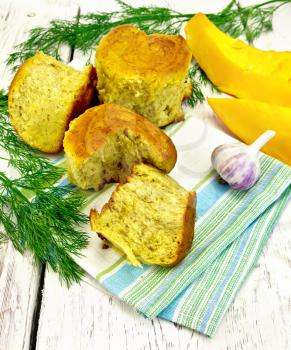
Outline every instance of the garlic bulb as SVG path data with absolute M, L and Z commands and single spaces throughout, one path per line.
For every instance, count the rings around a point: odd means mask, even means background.
M 255 142 L 250 145 L 246 145 L 242 143 L 224 144 L 215 148 L 211 156 L 212 165 L 224 181 L 225 181 L 234 189 L 246 190 L 252 187 L 256 183 L 260 176 L 260 163 L 258 157 L 258 153 L 265 143 L 266 143 L 276 134 L 273 130 L 268 130 L 258 138 Z

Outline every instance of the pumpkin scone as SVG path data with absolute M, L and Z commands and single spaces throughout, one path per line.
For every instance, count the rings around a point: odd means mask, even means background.
M 105 104 L 88 109 L 83 115 L 72 121 L 64 139 L 64 148 L 68 162 L 68 175 L 71 182 L 83 189 L 87 189 L 92 188 L 99 191 L 106 183 L 115 182 L 122 182 L 129 174 L 134 164 L 144 161 L 166 172 L 170 172 L 175 165 L 177 156 L 175 147 L 170 138 L 160 129 L 145 118 L 123 107 L 113 104 Z
M 70 120 L 84 112 L 88 107 L 93 97 L 96 87 L 96 72 L 92 65 L 85 67 L 83 71 L 79 71 L 58 61 L 52 57 L 46 55 L 41 52 L 37 52 L 34 56 L 25 61 L 18 70 L 10 86 L 8 100 L 8 107 L 11 123 L 16 131 L 25 142 L 31 146 L 41 151 L 48 153 L 57 153 L 62 147 L 64 134 L 69 124 Z
M 128 178 L 126 183 L 118 186 L 113 193 L 109 201 L 99 213 L 93 208 L 90 213 L 91 229 L 107 240 L 119 251 L 126 256 L 127 260 L 132 264 L 140 267 L 141 263 L 165 266 L 173 266 L 177 264 L 184 258 L 191 246 L 194 234 L 195 202 L 196 198 L 194 192 L 188 192 L 169 176 L 159 170 L 144 164 L 139 164 L 134 166 L 132 173 Z
M 186 80 L 187 75 L 192 55 L 183 37 L 178 35 L 146 34 L 132 25 L 124 25 L 116 28 L 111 31 L 101 40 L 96 52 L 96 67 L 98 78 L 97 87 L 100 101 L 116 103 L 132 110 L 146 117 L 159 127 L 164 126 L 174 121 L 183 120 L 183 113 L 181 106 L 183 99 L 191 93 L 191 86 Z

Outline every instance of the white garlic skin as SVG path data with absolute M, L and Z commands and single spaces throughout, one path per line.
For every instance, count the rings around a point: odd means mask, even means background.
M 249 147 L 245 145 L 238 143 L 232 144 L 227 144 L 219 146 L 214 150 L 212 154 L 211 159 L 213 166 L 223 180 L 227 182 L 232 188 L 242 190 L 246 190 L 252 187 L 257 181 L 260 175 L 260 164 L 258 159 L 256 153 L 250 151 Z

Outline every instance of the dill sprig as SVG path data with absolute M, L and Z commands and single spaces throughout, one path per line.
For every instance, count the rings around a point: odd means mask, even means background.
M 85 54 L 92 51 L 99 42 L 101 38 L 113 28 L 120 25 L 129 24 L 133 24 L 148 33 L 169 33 L 175 34 L 179 33 L 182 24 L 186 21 L 191 18 L 192 14 L 182 14 L 168 8 L 158 7 L 140 7 L 136 8 L 127 4 L 123 1 L 115 0 L 120 6 L 120 11 L 110 12 L 99 12 L 76 16 L 71 20 L 55 20 L 51 21 L 48 27 L 37 27 L 31 30 L 28 39 L 16 47 L 17 51 L 11 54 L 7 61 L 7 65 L 12 65 L 12 69 L 16 69 L 18 65 L 28 58 L 34 55 L 37 50 L 40 50 L 59 59 L 61 58 L 59 52 L 61 45 L 66 45 L 81 51 Z
M 7 96 L 0 91 L 0 146 L 9 154 L 8 165 L 17 169 L 22 176 L 23 181 L 27 182 L 27 186 L 35 188 L 45 188 L 50 184 L 56 182 L 63 174 L 63 169 L 55 167 L 46 159 L 39 154 L 33 149 L 22 141 L 15 133 L 10 123 L 7 118 Z
M 262 34 L 272 30 L 272 17 L 275 11 L 281 6 L 291 1 L 289 0 L 285 0 L 281 1 L 275 0 L 266 1 L 259 4 L 246 7 L 241 7 L 238 1 L 232 0 L 222 11 L 216 14 L 208 14 L 209 19 L 224 32 L 236 38 L 242 36 L 250 43 L 251 43 Z
M 209 86 L 212 92 L 219 92 L 218 88 L 209 80 L 205 72 L 201 69 L 200 68 L 197 63 L 194 63 L 190 68 L 188 74 L 188 78 L 189 80 L 192 84 L 192 91 L 191 95 L 187 100 L 187 104 L 192 107 L 195 107 L 198 103 L 202 103 L 205 101 L 205 97 L 203 91 L 202 92 L 203 87 L 208 86 Z
M 17 169 L 20 176 L 11 180 L 4 172 L 0 171 L 0 223 L 2 227 L 0 234 L 0 243 L 10 240 L 18 251 L 22 253 L 27 249 L 31 251 L 36 261 L 47 264 L 55 271 L 59 273 L 61 279 L 68 285 L 75 281 L 79 281 L 83 273 L 82 269 L 72 260 L 72 255 L 80 255 L 81 250 L 88 244 L 88 236 L 77 227 L 88 222 L 88 217 L 80 212 L 86 198 L 68 186 L 52 186 L 65 173 L 62 169 L 55 166 L 25 143 L 16 135 L 7 118 L 7 96 L 0 90 L 0 146 L 7 151 L 9 155 L 8 164 Z M 32 198 L 28 198 L 25 194 L 28 189 Z
M 88 244 L 88 236 L 77 227 L 87 222 L 87 217 L 81 213 L 81 209 L 85 202 L 85 197 L 69 186 L 54 185 L 63 175 L 63 170 L 51 164 L 49 160 L 20 140 L 11 126 L 8 119 L 7 95 L 0 91 L 0 146 L 10 155 L 7 159 L 8 165 L 16 169 L 20 175 L 16 178 L 10 179 L 4 172 L 0 170 L 0 243 L 10 240 L 18 251 L 23 252 L 28 249 L 32 252 L 36 260 L 51 266 L 69 286 L 73 281 L 79 281 L 83 273 L 82 269 L 72 260 L 72 255 L 80 255 L 81 250 Z M 52 20 L 47 27 L 38 27 L 31 30 L 28 40 L 17 46 L 15 52 L 10 55 L 7 62 L 14 70 L 25 60 L 34 55 L 36 51 L 41 50 L 45 53 L 60 59 L 60 47 L 66 45 L 80 51 L 91 54 L 102 37 L 116 26 L 126 24 L 133 24 L 148 33 L 155 33 L 178 34 L 183 24 L 195 14 L 185 14 L 163 7 L 140 7 L 136 8 L 122 1 L 117 0 L 121 10 L 109 13 L 101 12 L 78 16 L 69 21 L 63 20 Z M 291 0 L 272 0 L 256 5 L 242 8 L 236 0 L 232 0 L 220 13 L 206 15 L 221 29 L 234 37 L 244 36 L 250 44 L 263 33 L 272 30 L 272 17 L 277 8 Z M 202 89 L 209 82 L 205 73 L 194 63 L 189 72 L 189 79 L 192 83 L 193 88 L 192 95 L 187 102 L 192 106 L 204 101 L 204 97 Z
M 69 285 L 75 281 L 79 281 L 83 273 L 81 268 L 72 259 L 71 255 L 80 255 L 80 250 L 87 245 L 88 239 L 87 234 L 81 231 L 76 227 L 87 222 L 87 217 L 80 212 L 80 206 L 84 204 L 84 199 L 76 193 L 69 187 L 64 186 L 60 187 L 52 187 L 47 190 L 37 190 L 35 195 L 31 201 L 21 192 L 22 186 L 17 180 L 11 180 L 2 172 L 0 172 L 0 220 L 5 230 L 4 239 L 10 238 L 15 248 L 22 253 L 27 249 L 31 251 L 36 261 L 49 264 L 54 271 L 58 272 L 61 278 Z
M 34 55 L 36 51 L 40 50 L 45 53 L 60 59 L 60 47 L 66 45 L 87 54 L 91 55 L 101 38 L 113 28 L 120 25 L 128 24 L 132 24 L 149 34 L 154 33 L 177 34 L 180 32 L 182 25 L 190 19 L 194 14 L 185 14 L 163 7 L 134 7 L 121 0 L 116 0 L 120 7 L 120 11 L 91 13 L 84 15 L 78 15 L 70 21 L 66 20 L 55 20 L 51 21 L 48 27 L 38 27 L 31 30 L 28 39 L 16 47 L 16 51 L 11 54 L 7 60 L 7 64 L 12 66 L 14 70 L 26 59 Z M 207 14 L 208 18 L 212 21 L 223 31 L 234 37 L 243 36 L 250 44 L 263 33 L 272 30 L 272 17 L 275 11 L 281 6 L 291 1 L 291 0 L 271 0 L 259 4 L 246 7 L 240 7 L 238 0 L 231 0 L 229 4 L 220 12 Z M 191 96 L 188 102 L 192 107 L 199 102 L 203 102 L 204 98 L 202 88 L 205 82 L 208 82 L 206 75 L 201 72 L 200 68 L 194 67 L 196 74 L 189 73 L 189 78 L 193 87 Z
M 244 37 L 249 44 L 252 44 L 254 40 L 263 34 L 272 30 L 272 18 L 275 11 L 281 6 L 287 3 L 290 3 L 290 0 L 280 1 L 272 0 L 255 5 L 246 7 L 241 7 L 238 1 L 232 0 L 222 11 L 216 14 L 209 14 L 207 15 L 210 20 L 224 32 L 235 38 L 240 37 Z M 192 84 L 192 93 L 187 102 L 191 107 L 195 107 L 198 103 L 202 103 L 205 101 L 205 97 L 203 93 L 203 87 L 210 86 L 212 91 L 220 92 L 219 91 L 208 78 L 204 71 L 199 67 L 197 63 L 194 63 L 189 70 L 188 77 Z

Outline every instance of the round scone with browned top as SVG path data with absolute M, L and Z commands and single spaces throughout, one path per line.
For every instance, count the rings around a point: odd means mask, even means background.
M 183 112 L 181 108 L 182 100 L 191 93 L 191 85 L 185 81 L 192 56 L 183 36 L 155 34 L 147 35 L 142 31 L 131 25 L 125 25 L 116 28 L 111 31 L 101 40 L 96 52 L 96 68 L 98 77 L 97 88 L 101 102 L 112 102 L 128 108 L 146 117 L 159 127 L 165 126 L 171 122 L 183 119 Z
M 88 109 L 83 115 L 72 121 L 64 139 L 64 148 L 68 163 L 68 176 L 70 181 L 82 189 L 91 189 L 100 190 L 106 183 L 115 182 L 123 182 L 130 172 L 134 164 L 144 162 L 151 164 L 160 169 L 166 172 L 170 172 L 175 165 L 177 156 L 175 147 L 170 138 L 161 130 L 145 118 L 123 107 L 113 104 L 105 104 Z

